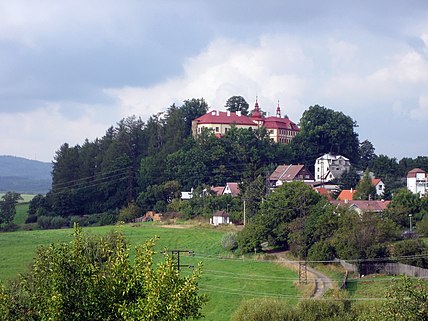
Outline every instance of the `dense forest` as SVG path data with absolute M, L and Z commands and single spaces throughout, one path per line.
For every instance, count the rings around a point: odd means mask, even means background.
M 355 183 L 355 171 L 368 169 L 385 182 L 388 192 L 404 186 L 407 171 L 415 167 L 428 170 L 428 157 L 406 158 L 398 161 L 385 155 L 376 155 L 374 146 L 367 140 L 360 142 L 355 130 L 357 123 L 350 116 L 318 105 L 309 107 L 303 114 L 299 124 L 301 131 L 289 145 L 271 142 L 265 129 L 251 130 L 233 128 L 221 139 L 216 138 L 212 132 L 207 131 L 195 138 L 191 134 L 192 120 L 206 113 L 209 105 L 202 99 L 191 99 L 183 102 L 182 106 L 171 105 L 166 111 L 151 116 L 146 122 L 134 115 L 121 120 L 116 125 L 108 128 L 104 136 L 93 141 L 86 140 L 82 145 L 71 146 L 65 142 L 58 150 L 54 158 L 52 174 L 52 189 L 44 196 L 38 195 L 30 205 L 30 221 L 42 222 L 57 217 L 58 224 L 62 224 L 61 218 L 97 215 L 107 220 L 116 220 L 120 209 L 128 209 L 122 213 L 124 219 L 129 219 L 150 210 L 183 212 L 189 216 L 210 215 L 213 209 L 220 209 L 230 205 L 236 219 L 241 219 L 242 199 L 247 201 L 250 216 L 258 211 L 260 202 L 268 191 L 266 184 L 267 178 L 278 164 L 293 163 L 305 164 L 312 172 L 315 159 L 326 152 L 339 153 L 349 158 L 354 168 L 337 182 L 344 188 Z M 180 192 L 193 188 L 196 195 L 203 196 L 210 186 L 226 185 L 226 182 L 240 182 L 241 196 L 238 200 L 222 198 L 200 202 L 193 200 L 194 204 L 184 204 L 179 201 Z M 232 102 L 240 101 L 240 106 L 249 106 L 241 96 L 234 96 L 227 101 L 225 107 L 233 111 L 237 104 Z

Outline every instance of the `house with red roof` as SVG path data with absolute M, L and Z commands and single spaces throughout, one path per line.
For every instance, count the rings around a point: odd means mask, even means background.
M 286 116 L 282 117 L 279 102 L 276 111 L 276 116 L 270 116 L 266 117 L 260 110 L 257 97 L 256 99 L 255 107 L 249 116 L 242 115 L 240 111 L 234 112 L 213 110 L 192 121 L 192 132 L 194 137 L 202 133 L 204 129 L 211 130 L 216 136 L 221 137 L 223 136 L 234 126 L 238 128 L 252 129 L 256 129 L 260 127 L 265 127 L 269 133 L 269 137 L 275 142 L 287 144 L 295 137 L 300 130 L 297 125 Z
M 210 224 L 217 226 L 221 224 L 231 224 L 230 219 L 229 213 L 228 213 L 225 211 L 216 211 L 210 220 Z
M 366 212 L 375 212 L 377 213 L 382 212 L 387 209 L 391 201 L 377 200 L 333 200 L 329 202 L 337 207 L 342 206 L 346 206 L 354 210 L 360 215 L 361 215 Z
M 269 180 L 271 187 L 277 187 L 283 185 L 284 182 L 300 181 L 305 182 L 313 182 L 314 178 L 312 174 L 304 165 L 283 164 L 278 166 L 277 167 L 274 172 L 270 175 Z
M 232 182 L 230 183 L 226 183 L 226 185 L 224 188 L 222 196 L 223 195 L 231 195 L 235 197 L 239 195 L 240 194 L 239 183 L 236 183 Z
M 407 175 L 407 189 L 413 193 L 418 194 L 422 197 L 428 194 L 428 173 L 422 169 L 418 168 L 413 168 L 415 169 L 410 170 Z
M 354 195 L 356 192 L 356 190 L 352 189 L 348 190 L 342 190 L 339 195 L 338 194 L 337 200 L 344 201 L 348 201 L 353 200 L 354 196 Z
M 382 197 L 384 193 L 385 185 L 381 179 L 379 178 L 372 178 L 372 184 L 376 189 L 376 194 L 378 197 Z

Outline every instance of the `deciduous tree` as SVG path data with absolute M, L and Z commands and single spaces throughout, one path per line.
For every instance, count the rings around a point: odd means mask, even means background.
M 20 194 L 15 192 L 8 192 L 1 197 L 0 206 L 0 226 L 2 223 L 7 224 L 11 224 L 16 214 L 16 204 L 17 206 L 19 200 L 23 200 Z
M 198 294 L 198 282 L 202 268 L 198 266 L 189 276 L 181 276 L 175 261 L 166 253 L 163 260 L 155 268 L 153 260 L 155 240 L 149 240 L 136 249 L 135 261 L 130 259 L 128 244 L 120 232 L 114 232 L 102 237 L 84 235 L 80 229 L 76 228 L 72 243 L 54 244 L 39 249 L 29 272 L 21 276 L 9 287 L 0 287 L 0 316 L 2 320 L 50 320 L 54 321 L 103 320 L 127 320 L 163 321 L 170 320 L 177 321 L 201 317 L 201 308 L 206 301 L 206 296 Z

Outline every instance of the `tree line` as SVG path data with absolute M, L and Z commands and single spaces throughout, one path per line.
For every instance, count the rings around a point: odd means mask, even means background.
M 367 140 L 360 142 L 356 130 L 357 124 L 350 116 L 319 105 L 309 106 L 300 120 L 301 131 L 289 145 L 273 143 L 264 127 L 254 130 L 233 128 L 220 139 L 216 138 L 212 132 L 207 130 L 197 137 L 192 137 L 192 120 L 206 113 L 209 105 L 202 99 L 185 100 L 182 106 L 171 105 L 165 112 L 152 115 L 146 122 L 135 116 L 128 117 L 107 129 L 105 135 L 92 141 L 87 140 L 81 145 L 71 146 L 65 142 L 59 149 L 54 158 L 52 174 L 52 188 L 47 195 L 34 198 L 30 205 L 30 221 L 48 221 L 55 217 L 64 218 L 63 223 L 75 216 L 106 214 L 113 221 L 118 218 L 119 212 L 130 204 L 136 205 L 140 211 L 135 211 L 135 216 L 150 210 L 162 211 L 175 210 L 185 211 L 186 216 L 206 215 L 219 204 L 195 206 L 201 211 L 190 210 L 178 201 L 181 191 L 193 188 L 200 191 L 208 190 L 210 186 L 224 185 L 228 182 L 239 182 L 241 190 L 240 202 L 224 201 L 218 203 L 236 204 L 232 208 L 242 220 L 242 202 L 246 200 L 250 216 L 258 211 L 260 202 L 267 196 L 266 179 L 278 164 L 304 163 L 312 172 L 315 159 L 325 153 L 339 153 L 350 159 L 354 167 L 339 182 L 343 188 L 356 183 L 356 171 L 368 169 L 383 180 L 390 191 L 405 185 L 403 178 L 410 168 L 419 167 L 428 170 L 428 157 L 404 158 L 399 161 L 384 155 L 376 155 L 374 146 Z M 241 110 L 244 114 L 248 113 L 248 105 L 241 96 L 233 96 L 226 103 L 226 108 L 233 111 Z M 204 194 L 200 192 L 201 202 L 207 202 Z

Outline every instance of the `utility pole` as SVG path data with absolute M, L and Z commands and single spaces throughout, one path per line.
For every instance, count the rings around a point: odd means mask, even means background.
M 299 261 L 299 283 L 302 284 L 307 284 L 307 262 L 305 258 L 305 261 Z
M 194 254 L 195 253 L 191 250 L 171 250 L 172 257 L 176 262 L 177 270 L 180 271 L 180 268 L 183 267 L 194 268 L 194 266 L 192 265 L 181 265 L 180 262 L 180 254 L 183 253 L 187 253 L 189 256 Z
M 132 167 L 129 167 L 128 172 L 128 203 L 131 203 L 133 199 L 133 176 Z
M 244 199 L 243 202 L 243 211 L 244 221 L 243 223 L 245 227 L 246 224 L 246 199 Z

